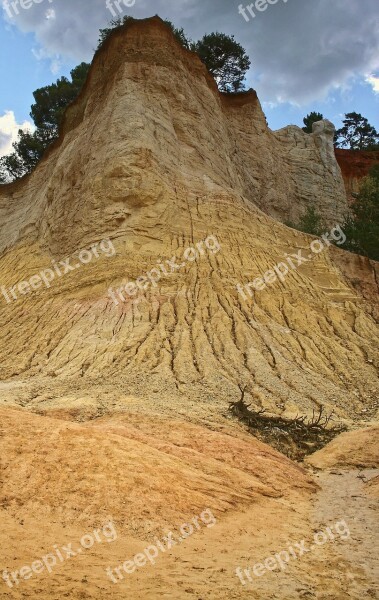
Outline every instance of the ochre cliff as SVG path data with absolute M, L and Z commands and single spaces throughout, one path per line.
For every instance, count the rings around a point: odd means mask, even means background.
M 255 92 L 222 95 L 197 56 L 183 49 L 158 17 L 117 29 L 97 53 L 81 96 L 67 111 L 60 137 L 30 177 L 0 188 L 0 580 L 0 598 L 5 600 L 130 599 L 221 600 L 317 598 L 321 600 L 357 600 L 374 596 L 378 569 L 376 523 L 373 501 L 379 487 L 369 468 L 377 467 L 378 365 L 378 264 L 330 245 L 344 236 L 338 225 L 348 207 L 342 177 L 332 149 L 333 125 L 320 121 L 311 136 L 292 126 L 276 132 L 269 131 Z M 350 429 L 301 465 L 265 443 L 264 426 L 254 435 L 227 410 L 244 389 L 246 402 L 276 423 L 306 423 L 320 412 Z M 297 219 L 309 205 L 315 205 L 328 223 L 322 241 L 284 226 L 281 221 Z M 241 580 L 241 571 L 286 555 L 290 543 L 303 552 L 278 572 Z M 317 536 L 342 523 L 339 534 L 316 548 Z M 72 547 L 63 563 L 50 553 Z M 105 523 L 112 525 L 113 539 L 101 537 Z M 156 562 L 147 561 L 147 549 L 156 548 Z M 289 432 L 273 427 L 271 434 L 284 437 Z M 51 568 L 40 571 L 40 556 Z
M 42 288 L 8 303 L 1 297 L 0 325 L 3 341 L 0 358 L 0 370 L 5 401 L 30 403 L 31 408 L 52 408 L 62 400 L 74 408 L 88 398 L 89 412 L 119 401 L 120 390 L 166 409 L 171 397 L 216 413 L 239 394 L 237 383 L 247 384 L 255 404 L 290 416 L 300 410 L 309 414 L 321 404 L 345 418 L 360 418 L 363 407 L 372 404 L 378 389 L 378 330 L 373 317 L 372 295 L 365 299 L 342 272 L 327 245 L 284 279 L 244 297 L 235 286 L 251 282 L 291 254 L 308 256 L 312 237 L 289 229 L 261 211 L 279 218 L 296 218 L 310 202 L 319 206 L 330 227 L 335 226 L 347 208 L 340 170 L 331 151 L 332 130 L 326 121 L 310 137 L 294 126 L 274 133 L 269 129 L 254 91 L 232 96 L 221 95 L 198 57 L 182 48 L 158 17 L 117 30 L 95 56 L 86 87 L 68 111 L 60 140 L 28 179 L 0 188 L 0 281 L 7 289 L 76 252 L 109 237 L 117 250 L 115 256 L 97 259 Z M 134 298 L 127 295 L 116 305 L 107 292 L 143 276 L 165 260 L 177 257 L 211 235 L 221 249 L 206 251 Z
M 366 151 L 355 151 L 336 148 L 335 150 L 336 158 L 340 167 L 349 201 L 352 201 L 354 197 L 359 191 L 360 184 L 363 178 L 367 176 L 372 166 L 379 164 L 379 151 L 374 151 L 370 152 Z

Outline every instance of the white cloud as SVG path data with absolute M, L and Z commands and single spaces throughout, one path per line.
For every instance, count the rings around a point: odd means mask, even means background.
M 54 9 L 47 9 L 45 13 L 45 17 L 48 21 L 50 19 L 54 19 L 56 18 L 56 14 Z
M 55 75 L 59 73 L 62 66 L 62 57 L 58 54 L 54 55 L 48 51 L 44 48 L 32 48 L 32 53 L 35 58 L 40 61 L 46 60 L 50 61 L 50 71 Z
M 13 111 L 5 111 L 4 115 L 0 117 L 0 157 L 8 154 L 13 151 L 12 143 L 17 140 L 18 134 L 18 129 L 27 130 L 34 130 L 34 127 L 32 123 L 28 121 L 24 121 L 23 123 L 17 123 L 15 116 Z
M 366 82 L 370 84 L 372 87 L 374 91 L 374 92 L 379 94 L 379 77 L 373 76 L 375 75 L 371 75 L 366 77 Z

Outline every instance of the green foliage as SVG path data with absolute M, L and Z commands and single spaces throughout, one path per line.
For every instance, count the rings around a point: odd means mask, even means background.
M 206 35 L 200 40 L 193 45 L 193 50 L 197 52 L 199 56 L 215 79 L 220 90 L 224 92 L 238 92 L 244 89 L 244 83 L 245 76 L 251 64 L 244 48 L 235 40 L 234 36 L 230 36 L 217 32 Z
M 352 208 L 352 215 L 348 217 L 342 227 L 347 238 L 345 243 L 342 247 L 347 250 L 366 256 L 374 260 L 379 260 L 379 165 L 375 165 L 371 170 L 369 176 L 364 179 L 357 199 Z
M 8 172 L 4 165 L 2 163 L 0 158 L 0 184 L 3 184 L 8 182 L 9 180 L 8 176 Z
M 33 95 L 36 103 L 32 105 L 30 114 L 37 128 L 34 132 L 18 130 L 19 139 L 13 143 L 14 152 L 7 156 L 0 158 L 0 183 L 12 182 L 33 171 L 48 147 L 58 136 L 60 127 L 64 112 L 69 104 L 74 101 L 83 87 L 90 65 L 82 63 L 71 71 L 71 81 L 64 77 L 58 79 L 55 83 L 36 90 Z
M 114 19 L 109 22 L 109 26 L 106 28 L 100 29 L 99 34 L 98 46 L 97 49 L 101 47 L 105 41 L 114 30 L 121 27 L 127 23 L 135 20 L 132 16 L 125 15 L 123 18 L 119 17 L 118 19 Z
M 314 206 L 309 206 L 304 214 L 300 219 L 298 223 L 293 223 L 288 220 L 285 224 L 290 227 L 311 235 L 320 236 L 324 233 L 326 229 L 321 216 L 316 210 Z
M 307 115 L 303 120 L 303 122 L 305 126 L 302 128 L 304 132 L 310 134 L 312 133 L 312 129 L 313 123 L 317 122 L 324 119 L 324 117 L 321 113 L 313 111 Z
M 183 28 L 176 28 L 172 22 L 167 19 L 165 19 L 165 23 L 171 28 L 175 36 L 181 45 L 188 50 L 192 50 L 193 48 L 193 43 L 186 35 Z
M 48 137 L 53 141 L 58 135 L 58 130 L 64 113 L 68 105 L 76 99 L 80 92 L 86 79 L 90 65 L 83 62 L 71 71 L 71 82 L 65 77 L 60 78 L 54 83 L 45 87 L 36 90 L 33 94 L 36 103 L 32 105 L 30 114 L 37 128 L 45 130 Z
M 345 114 L 345 118 L 343 121 L 343 127 L 336 132 L 335 143 L 337 147 L 346 148 L 346 147 L 352 150 L 371 150 L 377 148 L 379 141 L 379 135 L 375 128 L 369 124 L 368 120 L 358 113 L 354 112 Z
M 14 180 L 22 177 L 24 173 L 21 164 L 15 152 L 11 154 L 0 158 L 0 184 L 8 183 Z
M 48 133 L 43 130 L 37 130 L 34 132 L 19 130 L 19 139 L 13 145 L 15 151 L 9 155 L 5 156 L 0 159 L 0 166 L 1 180 L 4 182 L 12 181 L 20 178 L 33 170 L 40 160 L 51 141 Z
M 235 41 L 234 36 L 230 36 L 217 32 L 206 35 L 197 42 L 193 42 L 185 33 L 183 28 L 176 28 L 170 20 L 166 19 L 165 23 L 170 27 L 180 44 L 187 49 L 198 53 L 201 59 L 215 78 L 221 91 L 228 92 L 238 92 L 244 89 L 243 83 L 247 72 L 251 63 L 243 47 Z M 119 18 L 110 22 L 110 26 L 104 29 L 100 30 L 99 47 L 104 43 L 114 29 L 120 27 L 129 21 L 133 21 L 133 17 L 124 16 L 123 19 Z
M 366 151 L 379 151 L 379 139 L 378 137 L 378 142 L 369 142 L 367 146 L 363 149 Z

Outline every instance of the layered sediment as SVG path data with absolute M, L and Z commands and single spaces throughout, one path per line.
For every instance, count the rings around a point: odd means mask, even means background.
M 246 384 L 254 404 L 285 415 L 311 411 L 321 405 L 343 418 L 361 419 L 363 407 L 374 402 L 378 389 L 378 329 L 373 317 L 375 283 L 371 264 L 360 265 L 357 277 L 370 279 L 370 294 L 353 285 L 355 259 L 345 252 L 341 263 L 327 244 L 317 253 L 310 252 L 311 237 L 286 227 L 272 217 L 295 219 L 308 204 L 317 204 L 331 229 L 347 208 L 342 176 L 331 149 L 332 126 L 324 121 L 310 137 L 294 126 L 274 133 L 268 127 L 254 91 L 230 96 L 221 94 L 199 58 L 181 47 L 159 17 L 118 29 L 96 54 L 85 87 L 76 102 L 68 109 L 60 138 L 30 177 L 0 188 L 0 281 L 7 290 L 84 248 L 109 238 L 117 251 L 113 257 L 103 256 L 35 290 L 1 302 L 0 326 L 4 342 L 0 357 L 3 400 L 42 409 L 69 398 L 72 406 L 80 405 L 84 390 L 96 415 L 101 401 L 97 386 L 107 386 L 112 401 L 117 403 L 120 390 L 167 408 L 167 396 L 190 406 L 224 406 L 239 393 L 237 384 Z M 138 279 L 175 255 L 178 261 L 192 247 L 213 235 L 220 251 L 203 250 L 155 284 Z M 307 259 L 261 291 L 241 294 L 236 287 L 253 281 L 284 260 L 301 252 Z M 125 294 L 117 304 L 108 292 L 139 280 L 138 296 Z

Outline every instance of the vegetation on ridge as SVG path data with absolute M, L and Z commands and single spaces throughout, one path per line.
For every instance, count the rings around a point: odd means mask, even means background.
M 313 111 L 310 113 L 303 119 L 304 127 L 302 128 L 305 133 L 311 134 L 313 131 L 313 123 L 317 122 L 324 119 L 324 117 L 322 114 L 318 112 Z
M 164 22 L 171 28 L 176 38 L 183 47 L 198 54 L 201 59 L 217 82 L 220 91 L 228 93 L 243 91 L 245 76 L 251 64 L 250 60 L 244 48 L 235 39 L 233 35 L 230 36 L 219 32 L 215 32 L 204 35 L 202 39 L 196 42 L 190 39 L 186 34 L 183 28 L 176 28 L 172 22 L 166 19 Z M 119 18 L 111 21 L 109 27 L 100 30 L 99 45 L 99 49 L 115 28 L 121 27 L 126 23 L 131 23 L 134 19 L 129 16 L 124 16 L 123 19 Z
M 364 117 L 360 114 L 355 112 L 345 114 L 343 122 L 343 127 L 336 131 L 335 145 L 340 148 L 347 148 L 351 150 L 379 150 L 379 135 L 375 128 L 369 124 L 368 119 Z
M 370 151 L 379 149 L 379 135 L 376 129 L 369 123 L 367 118 L 363 117 L 360 113 L 352 112 L 345 114 L 342 127 L 336 131 L 334 141 L 335 146 L 339 148 L 346 148 L 352 150 L 363 150 Z M 325 118 L 320 112 L 311 111 L 303 120 L 304 124 L 303 131 L 309 134 L 313 133 L 313 124 Z

